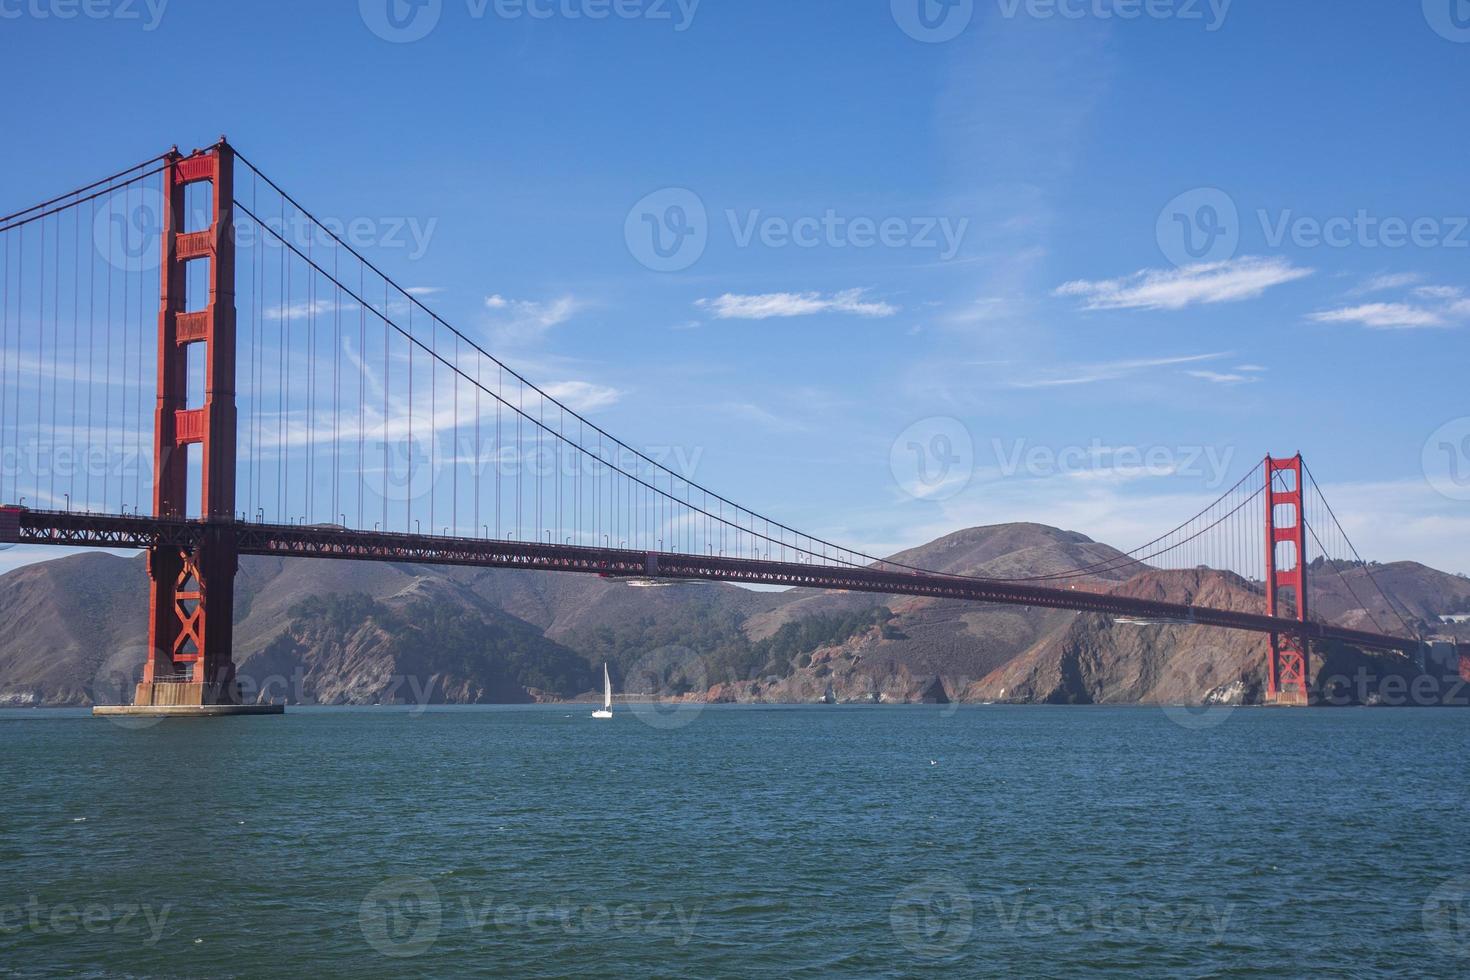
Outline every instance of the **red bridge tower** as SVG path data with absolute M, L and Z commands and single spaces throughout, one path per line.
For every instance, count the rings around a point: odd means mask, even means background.
M 1266 458 L 1266 582 L 1267 616 L 1293 618 L 1305 624 L 1308 617 L 1308 598 L 1306 576 L 1306 530 L 1303 506 L 1303 461 L 1300 454 L 1288 459 Z M 1309 704 L 1310 674 L 1310 655 L 1308 642 L 1303 634 L 1271 634 L 1267 668 L 1267 703 L 1303 706 Z
M 238 565 L 234 503 L 236 464 L 235 360 L 236 356 L 235 255 L 233 211 L 233 150 L 222 138 L 217 145 L 184 158 L 175 150 L 165 158 L 157 397 L 154 460 L 154 516 L 161 518 L 187 518 L 190 447 L 199 446 L 199 514 L 207 526 L 201 545 L 191 552 L 156 546 L 147 555 L 150 580 L 149 656 L 135 698 L 135 706 L 237 705 L 240 698 L 232 656 L 233 584 Z M 199 230 L 187 230 L 186 191 L 191 184 L 211 184 L 211 224 Z M 187 291 L 188 267 L 193 262 L 208 263 L 208 296 L 202 306 Z M 196 345 L 204 349 L 203 392 L 189 392 L 189 350 Z

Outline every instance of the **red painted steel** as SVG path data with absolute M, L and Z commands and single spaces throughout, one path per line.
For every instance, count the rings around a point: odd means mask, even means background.
M 1061 589 L 937 574 L 908 573 L 865 567 L 849 567 L 637 551 L 479 538 L 462 538 L 239 522 L 215 526 L 187 520 L 25 510 L 20 517 L 20 540 L 26 543 L 79 546 L 147 548 L 188 552 L 199 547 L 210 530 L 230 527 L 240 554 L 528 569 L 637 578 L 689 579 L 931 597 L 1069 610 L 1159 620 L 1267 634 L 1282 634 L 1413 655 L 1419 653 L 1419 640 L 1246 613 L 1138 599 L 1077 589 Z
M 1267 615 L 1272 618 L 1284 618 L 1303 623 L 1308 622 L 1308 597 L 1306 577 L 1306 533 L 1302 458 L 1300 454 L 1288 459 L 1266 458 L 1266 581 Z M 1267 670 L 1268 702 L 1284 704 L 1308 704 L 1310 689 L 1310 646 L 1303 634 L 1295 632 L 1271 633 Z M 1290 592 L 1290 601 L 1283 601 L 1282 590 Z
M 160 520 L 187 519 L 188 446 L 199 444 L 202 475 L 198 504 L 204 524 L 199 535 L 185 545 L 161 539 L 149 546 L 150 602 L 150 654 L 138 692 L 138 703 L 150 703 L 155 680 L 185 676 L 196 688 L 194 703 L 230 703 L 238 700 L 232 657 L 233 583 L 238 564 L 234 519 L 236 414 L 235 399 L 235 250 L 233 212 L 233 151 L 224 140 L 185 159 L 175 151 L 165 158 L 165 194 L 162 236 L 157 399 L 154 456 L 154 516 Z M 211 186 L 211 225 L 193 232 L 185 230 L 187 187 L 205 181 Z M 200 407 L 190 408 L 187 350 L 196 343 L 205 347 L 204 389 Z M 188 310 L 187 267 L 191 261 L 208 262 L 208 295 L 203 309 Z

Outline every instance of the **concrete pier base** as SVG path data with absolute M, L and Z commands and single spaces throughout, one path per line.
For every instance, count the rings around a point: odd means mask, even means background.
M 252 715 L 281 715 L 285 713 L 285 706 L 278 704 L 206 704 L 202 705 L 168 705 L 94 706 L 92 712 L 94 716 L 148 718 L 195 718 Z

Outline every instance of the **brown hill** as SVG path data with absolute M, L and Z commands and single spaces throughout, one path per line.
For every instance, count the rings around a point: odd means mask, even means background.
M 243 559 L 237 590 L 236 657 L 246 679 L 290 679 L 291 697 L 353 703 L 403 699 L 405 687 L 448 701 L 520 701 L 585 691 L 606 659 L 620 683 L 649 651 L 670 649 L 699 667 L 688 676 L 715 685 L 714 698 L 739 700 L 1013 700 L 1073 702 L 1188 701 L 1216 697 L 1256 699 L 1263 682 L 1264 647 L 1260 638 L 1180 625 L 1127 625 L 1094 615 L 914 598 L 795 590 L 778 594 L 704 583 L 645 589 L 591 576 L 501 570 L 266 558 Z M 143 658 L 146 581 L 143 560 L 88 553 L 30 566 L 0 577 L 0 703 L 90 703 L 99 677 Z M 1080 535 L 1033 523 L 966 529 L 894 556 L 895 561 L 952 573 L 1012 578 L 1054 575 L 1118 557 L 1118 551 Z M 1373 568 L 1379 583 L 1413 620 L 1436 624 L 1440 616 L 1470 609 L 1470 581 L 1409 562 Z M 1125 580 L 1117 572 L 1101 583 L 1133 596 L 1254 610 L 1259 600 L 1238 577 L 1218 572 L 1150 572 Z M 1316 610 L 1344 626 L 1396 622 L 1360 567 L 1314 576 Z M 114 701 L 125 693 L 115 681 L 98 695 Z M 313 597 L 338 603 L 327 610 L 302 604 Z M 425 622 L 454 640 L 437 640 Z

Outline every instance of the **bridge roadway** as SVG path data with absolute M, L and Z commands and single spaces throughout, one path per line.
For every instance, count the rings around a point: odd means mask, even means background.
M 561 544 L 352 530 L 333 526 L 306 526 L 165 519 L 0 507 L 0 543 L 140 549 L 167 547 L 193 551 L 208 535 L 234 534 L 239 554 L 531 569 L 633 578 L 695 580 L 917 596 L 1070 610 L 1340 642 L 1363 648 L 1418 654 L 1421 641 L 1255 614 L 1125 597 L 1077 589 L 1063 589 L 960 576 L 812 563 L 651 552 Z

